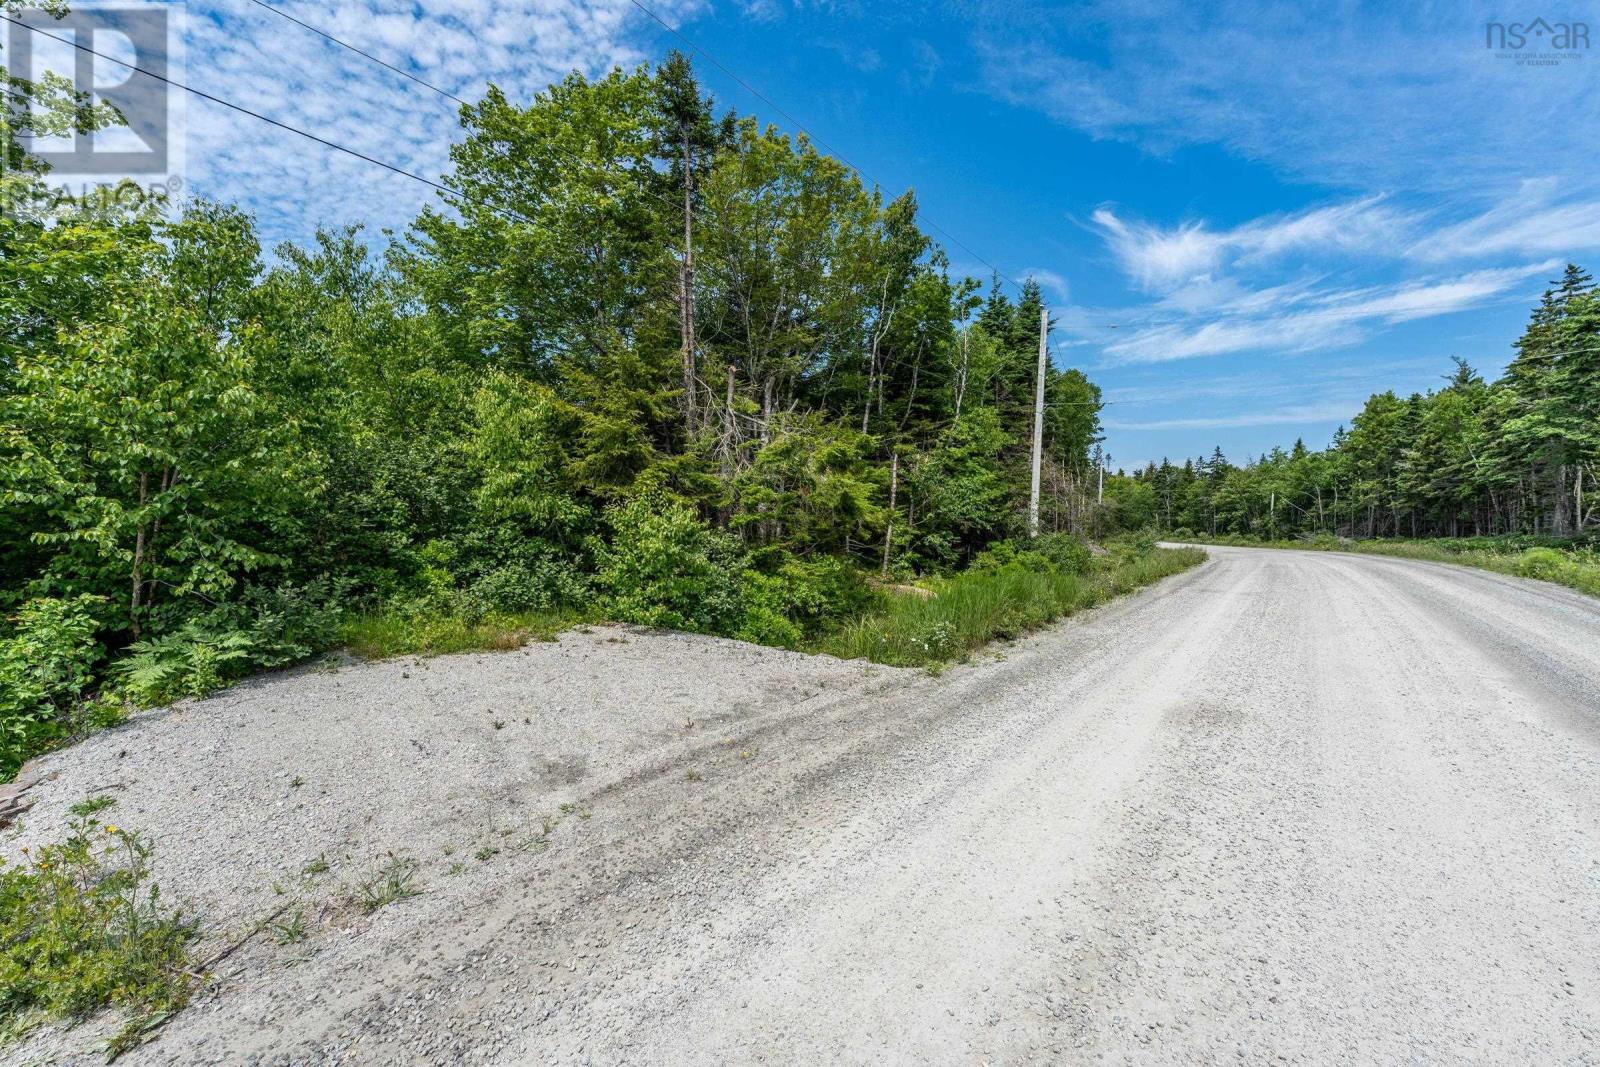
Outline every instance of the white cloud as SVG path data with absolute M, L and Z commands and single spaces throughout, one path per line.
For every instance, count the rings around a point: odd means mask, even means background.
M 1023 268 L 1021 274 L 1022 278 L 1030 278 L 1036 281 L 1046 293 L 1055 297 L 1060 301 L 1067 301 L 1070 297 L 1070 288 L 1067 279 L 1058 272 L 1044 268 L 1036 267 Z
M 1187 222 L 1169 228 L 1123 219 L 1107 206 L 1093 212 L 1092 221 L 1125 273 L 1144 289 L 1162 290 L 1209 277 L 1227 265 L 1251 266 L 1292 253 L 1353 254 L 1393 250 L 1398 237 L 1415 229 L 1416 218 L 1389 205 L 1382 196 L 1373 196 L 1293 213 L 1264 216 L 1232 228 L 1217 230 L 1202 222 Z
M 1551 177 L 1522 181 L 1516 192 L 1482 213 L 1426 234 L 1407 248 L 1407 254 L 1423 261 L 1442 261 L 1507 254 L 1571 254 L 1600 247 L 1600 199 L 1586 198 L 1563 199 L 1558 195 L 1563 183 Z
M 1347 346 L 1368 338 L 1377 327 L 1465 310 L 1518 289 L 1530 278 L 1544 276 L 1559 268 L 1559 260 L 1550 260 L 1536 264 L 1480 270 L 1449 278 L 1427 281 L 1409 281 L 1393 286 L 1300 293 L 1292 307 L 1278 314 L 1232 315 L 1194 325 L 1187 321 L 1136 329 L 1130 336 L 1103 347 L 1104 364 L 1155 363 L 1237 352 L 1271 351 L 1287 353 Z
M 448 145 L 459 136 L 456 103 L 254 5 L 234 3 L 188 9 L 187 83 L 377 159 L 435 180 L 449 168 Z M 574 69 L 597 75 L 617 64 L 629 67 L 648 58 L 636 43 L 658 29 L 626 0 L 557 0 L 530 5 L 504 0 L 370 0 L 332 5 L 280 0 L 291 14 L 463 98 L 476 101 L 490 81 L 501 86 L 512 100 L 522 102 Z M 191 99 L 188 108 L 188 187 L 194 193 L 240 204 L 257 215 L 265 241 L 305 240 L 313 226 L 366 222 L 373 228 L 402 227 L 437 196 L 425 186 L 203 100 Z M 651 5 L 670 22 L 701 9 L 701 0 L 668 0 Z
M 1484 24 L 1504 14 L 1487 0 L 1466 0 L 1456 4 L 1321 6 L 1315 9 L 1261 1 L 1205 6 L 1178 0 L 1100 0 L 1067 8 L 1027 0 L 972 8 L 972 32 L 984 87 L 994 96 L 1049 115 L 1096 138 L 1127 141 L 1160 156 L 1189 144 L 1217 144 L 1292 178 L 1360 190 L 1504 191 L 1529 174 L 1554 174 L 1591 189 L 1592 130 L 1600 126 L 1600 105 L 1589 57 L 1550 67 L 1522 67 L 1484 48 Z

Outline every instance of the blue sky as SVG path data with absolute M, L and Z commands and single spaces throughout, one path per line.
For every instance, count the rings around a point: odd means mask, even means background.
M 1057 362 L 1083 367 L 1106 391 L 1107 448 L 1120 466 L 1223 449 L 1236 460 L 1298 437 L 1317 447 L 1375 390 L 1428 388 L 1462 355 L 1491 375 L 1502 367 L 1531 303 L 1567 259 L 1600 266 L 1600 49 L 1551 65 L 1529 66 L 1484 47 L 1486 21 L 1584 20 L 1583 7 L 1498 10 L 1471 3 L 1210 5 L 1149 0 L 1070 5 L 1023 2 L 861 3 L 790 0 L 659 0 L 650 6 L 892 194 L 914 186 L 928 218 L 972 250 L 945 243 L 958 270 L 1041 279 L 1055 314 Z M 678 42 L 624 0 L 471 0 L 316 4 L 282 0 L 292 13 L 468 98 L 491 79 L 523 99 L 573 66 L 590 72 L 658 57 Z M 189 3 L 187 77 L 194 84 L 425 174 L 438 174 L 455 124 L 452 104 L 242 0 Z M 245 203 L 273 237 L 302 238 L 319 222 L 402 226 L 431 195 L 427 190 L 195 100 L 188 108 L 188 174 L 193 190 Z M 721 105 L 790 125 L 713 67 L 699 64 Z

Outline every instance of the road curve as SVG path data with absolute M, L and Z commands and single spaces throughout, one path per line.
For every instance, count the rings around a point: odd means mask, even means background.
M 285 971 L 279 1006 L 257 1018 L 200 1014 L 146 1051 L 149 1057 L 371 1062 L 748 1063 L 1600 1063 L 1600 603 L 1555 587 L 1449 566 L 1344 554 L 1214 548 L 1205 566 L 1008 648 L 1004 657 L 769 723 L 741 741 L 752 758 L 689 789 L 680 775 L 638 783 L 597 807 L 591 836 L 464 915 L 459 927 L 417 942 L 408 961 L 347 959 L 340 994 L 317 996 L 315 967 Z

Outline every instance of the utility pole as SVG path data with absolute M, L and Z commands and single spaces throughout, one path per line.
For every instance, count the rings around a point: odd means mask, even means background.
M 1034 413 L 1032 464 L 1029 515 L 1029 538 L 1038 537 L 1039 522 L 1044 400 L 1046 373 L 1048 318 L 1048 308 L 1041 308 L 1040 330 Z

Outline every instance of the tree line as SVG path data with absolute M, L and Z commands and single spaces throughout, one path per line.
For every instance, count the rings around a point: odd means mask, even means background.
M 1300 441 L 1237 466 L 1220 452 L 1175 464 L 1167 460 L 1110 481 L 1107 491 L 1122 522 L 1203 533 L 1274 537 L 1319 532 L 1355 537 L 1458 537 L 1509 534 L 1561 537 L 1585 535 L 1600 525 L 1600 298 L 1590 274 L 1573 264 L 1543 294 L 1503 376 L 1489 383 L 1460 357 L 1440 389 L 1403 397 L 1391 391 L 1373 394 L 1347 427 L 1340 427 L 1327 448 L 1313 452 Z

